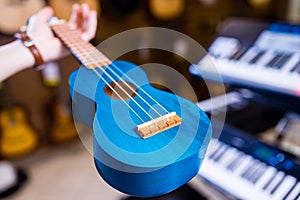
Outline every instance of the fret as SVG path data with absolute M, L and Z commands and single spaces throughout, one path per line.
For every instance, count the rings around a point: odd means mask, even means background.
M 111 61 L 103 54 L 96 48 L 91 44 L 82 40 L 80 37 L 80 32 L 76 30 L 71 30 L 66 23 L 58 23 L 56 24 L 50 24 L 51 27 L 54 32 L 65 44 L 71 51 L 72 54 L 84 65 L 89 69 L 94 68 L 100 67 L 107 66 L 111 64 Z

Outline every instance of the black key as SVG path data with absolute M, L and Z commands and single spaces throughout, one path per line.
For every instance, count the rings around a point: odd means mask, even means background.
M 266 66 L 268 67 L 272 67 L 273 68 L 281 57 L 282 55 L 283 54 L 278 54 L 274 56 L 269 62 L 269 64 L 268 62 Z
M 240 163 L 243 163 L 241 162 L 245 160 L 245 157 L 242 158 L 237 160 L 234 165 L 230 168 L 231 171 L 235 171 L 240 165 Z
M 275 64 L 274 67 L 278 69 L 282 68 L 283 65 L 291 58 L 292 54 L 287 54 L 283 55 Z
M 224 154 L 228 149 L 228 147 L 225 147 L 224 151 L 220 153 L 219 152 L 219 156 L 218 154 L 214 159 L 215 162 L 219 162 L 219 161 Z
M 300 74 L 300 59 L 291 70 L 290 72 L 295 72 Z
M 237 167 L 235 166 L 238 166 L 238 162 L 239 164 L 244 158 L 242 153 L 238 153 L 236 156 L 236 158 L 226 166 L 227 169 L 231 171 L 235 171 L 233 170 Z
M 249 64 L 250 63 L 251 64 L 254 64 L 264 55 L 266 51 L 264 50 L 263 50 L 259 52 L 250 60 Z
M 210 158 L 213 160 L 215 160 L 215 159 L 219 154 L 223 152 L 225 147 L 223 146 L 225 145 L 221 145 L 217 150 Z
M 210 159 L 214 159 L 213 158 L 217 153 L 219 151 L 222 149 L 222 145 L 221 144 L 218 148 L 214 149 L 213 150 L 213 151 L 209 156 Z
M 252 179 L 256 173 L 257 173 L 260 168 L 260 165 L 258 161 L 256 161 L 255 160 L 254 165 L 252 172 L 248 173 L 245 177 L 248 181 L 252 183 Z
M 251 180 L 252 183 L 254 184 L 258 181 L 261 176 L 262 178 L 263 173 L 266 171 L 267 167 L 267 165 L 263 164 L 262 165 L 259 169 L 254 175 Z
M 251 160 L 247 167 L 245 167 L 247 168 L 243 170 L 245 171 L 241 172 L 243 173 L 239 175 L 243 178 L 245 178 L 247 174 L 251 172 L 252 169 L 253 171 L 254 162 L 255 164 L 254 160 Z
M 277 173 L 276 171 L 273 175 L 265 185 L 264 184 L 263 190 L 266 190 L 267 188 L 274 179 L 274 178 L 277 174 Z
M 284 175 L 280 180 L 279 182 L 278 180 L 278 182 L 275 186 L 271 191 L 271 194 L 275 194 L 274 193 L 278 188 L 284 179 L 285 177 Z
M 212 151 L 208 157 L 211 159 L 216 153 L 219 149 L 220 148 L 215 148 L 217 149 L 213 149 L 213 153 Z
M 246 179 L 248 181 L 252 180 L 250 179 L 255 172 L 256 172 L 258 163 L 257 162 L 255 159 L 249 167 L 247 171 L 247 172 L 242 175 L 242 178 Z

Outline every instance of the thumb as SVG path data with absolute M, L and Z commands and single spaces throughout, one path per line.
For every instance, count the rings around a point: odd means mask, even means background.
M 47 6 L 47 7 L 42 8 L 41 10 L 31 17 L 30 16 L 29 22 L 27 28 L 27 34 L 30 36 L 40 36 L 41 34 L 48 35 L 52 35 L 52 33 L 49 27 L 48 26 L 48 20 L 53 16 L 54 12 L 52 8 Z

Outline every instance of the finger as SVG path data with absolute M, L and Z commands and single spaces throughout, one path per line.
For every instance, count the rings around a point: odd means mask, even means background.
M 97 13 L 94 9 L 93 11 L 90 11 L 90 15 L 88 21 L 88 27 L 86 31 L 84 33 L 83 31 L 82 38 L 83 40 L 88 41 L 90 40 L 95 36 L 97 28 Z
M 83 21 L 81 25 L 81 28 L 84 33 L 87 29 L 89 24 L 90 13 L 90 9 L 88 4 L 82 4 L 81 8 L 82 10 L 82 15 Z
M 70 17 L 69 22 L 68 22 L 72 29 L 77 29 L 80 19 L 79 20 L 81 13 L 81 9 L 79 5 L 77 4 L 73 4 L 72 8 L 72 12 Z
M 84 3 L 84 4 L 81 5 L 82 13 L 82 15 L 84 19 L 88 19 L 90 14 L 90 10 L 89 5 Z

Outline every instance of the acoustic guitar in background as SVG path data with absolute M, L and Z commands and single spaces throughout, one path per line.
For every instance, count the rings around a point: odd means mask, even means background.
M 46 63 L 41 71 L 43 83 L 47 88 L 53 89 L 54 94 L 52 99 L 51 97 L 47 106 L 47 113 L 49 117 L 50 121 L 47 131 L 47 141 L 51 144 L 60 144 L 72 141 L 78 137 L 77 132 L 74 124 L 73 117 L 71 111 L 71 106 L 68 99 L 68 95 L 64 87 L 62 79 L 63 79 L 62 73 L 60 69 L 59 62 L 49 62 L 51 63 Z
M 186 1 L 184 0 L 149 0 L 148 3 L 150 14 L 155 18 L 161 20 L 166 20 L 166 21 L 175 19 L 179 17 L 184 13 L 186 5 Z
M 45 2 L 42 0 L 1 0 L 0 3 L 0 32 L 9 35 L 13 34 L 18 31 L 19 31 L 20 26 L 25 25 L 27 19 L 43 7 L 45 6 Z
M 27 118 L 28 114 L 23 106 L 14 103 L 9 90 L 7 83 L 5 83 L 1 90 L 1 99 L 0 122 L 0 155 L 5 158 L 13 158 L 23 156 L 28 154 L 32 152 L 38 146 L 39 142 L 39 137 L 35 129 L 32 127 Z
M 63 19 L 67 19 L 70 17 L 72 10 L 72 5 L 75 3 L 81 4 L 84 3 L 88 4 L 90 7 L 92 9 L 97 11 L 98 15 L 100 15 L 100 0 L 48 0 L 49 5 L 53 7 L 55 12 L 55 16 L 56 16 Z
M 258 9 L 263 8 L 270 6 L 270 5 L 272 2 L 272 0 L 248 0 L 248 3 L 253 7 Z

